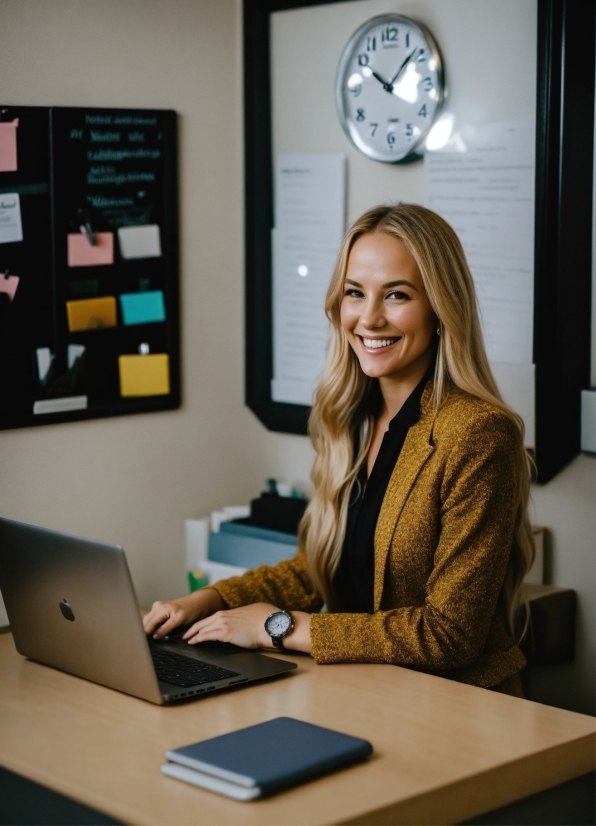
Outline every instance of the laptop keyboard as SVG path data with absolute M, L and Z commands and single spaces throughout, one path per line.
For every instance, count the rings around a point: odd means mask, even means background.
M 217 681 L 232 677 L 239 676 L 239 672 L 234 672 L 212 664 L 200 661 L 179 654 L 151 646 L 151 652 L 156 673 L 159 679 L 178 686 L 188 687 Z

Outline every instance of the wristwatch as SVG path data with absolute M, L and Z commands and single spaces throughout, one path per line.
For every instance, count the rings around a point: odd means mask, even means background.
M 293 619 L 290 613 L 284 610 L 273 612 L 269 615 L 264 624 L 265 629 L 271 638 L 273 646 L 278 650 L 282 652 L 286 650 L 283 644 L 283 637 L 290 633 L 294 627 Z

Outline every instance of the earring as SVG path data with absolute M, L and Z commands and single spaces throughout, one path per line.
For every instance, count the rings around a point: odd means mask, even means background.
M 441 334 L 441 329 L 439 325 L 436 330 L 436 333 L 439 337 Z

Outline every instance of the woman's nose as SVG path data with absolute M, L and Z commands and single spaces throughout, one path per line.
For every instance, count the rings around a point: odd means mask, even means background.
M 363 308 L 360 320 L 361 324 L 369 329 L 373 329 L 384 326 L 386 322 L 384 317 L 382 304 L 372 298 L 366 302 Z

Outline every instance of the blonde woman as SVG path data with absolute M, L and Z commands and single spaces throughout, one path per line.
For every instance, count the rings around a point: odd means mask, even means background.
M 245 647 L 275 647 L 310 653 L 318 663 L 355 662 L 390 663 L 420 669 L 474 685 L 522 696 L 519 673 L 526 662 L 514 639 L 513 623 L 521 582 L 534 556 L 527 510 L 531 469 L 523 443 L 523 424 L 501 399 L 485 354 L 471 276 L 458 237 L 442 218 L 421 206 L 402 204 L 373 208 L 353 224 L 342 244 L 325 305 L 333 329 L 326 366 L 317 390 L 309 426 L 316 455 L 312 471 L 312 497 L 300 527 L 298 555 L 275 566 L 265 566 L 171 602 L 156 602 L 144 620 L 146 632 L 160 638 L 180 624 L 192 624 L 183 636 L 192 644 L 210 640 L 229 641 Z

